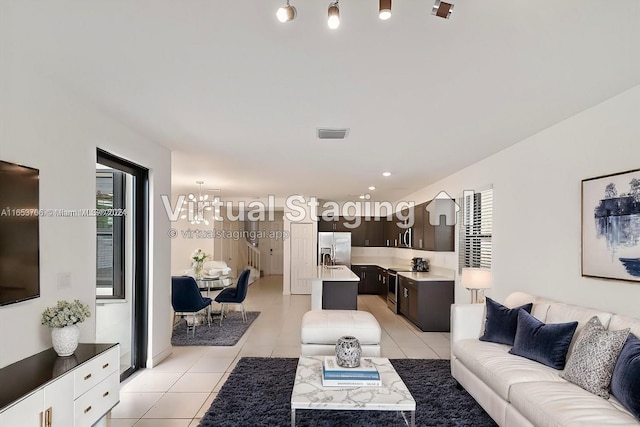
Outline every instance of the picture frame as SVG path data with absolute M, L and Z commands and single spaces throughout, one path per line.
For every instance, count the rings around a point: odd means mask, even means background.
M 626 171 L 582 180 L 582 259 L 581 266 L 582 276 L 634 282 L 640 282 L 640 169 Z

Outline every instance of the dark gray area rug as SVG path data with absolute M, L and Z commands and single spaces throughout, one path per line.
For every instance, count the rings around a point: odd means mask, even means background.
M 293 358 L 250 358 L 240 360 L 201 421 L 198 427 L 231 426 L 290 426 L 290 400 L 298 360 Z M 391 359 L 392 364 L 416 400 L 416 426 L 471 426 L 475 427 L 496 426 L 494 422 L 465 390 L 458 390 L 450 373 L 449 360 Z M 296 426 L 330 427 L 339 426 L 380 427 L 405 426 L 404 420 L 398 412 L 372 411 L 296 410 Z
M 207 324 L 197 326 L 195 330 L 195 338 L 192 331 L 187 331 L 186 319 L 181 319 L 178 324 L 174 328 L 171 341 L 173 346 L 232 346 L 236 344 L 253 322 L 260 314 L 260 312 L 255 312 L 247 311 L 247 322 L 243 324 L 241 311 L 232 311 L 227 314 L 220 327 L 219 319 L 215 319 L 209 327 Z

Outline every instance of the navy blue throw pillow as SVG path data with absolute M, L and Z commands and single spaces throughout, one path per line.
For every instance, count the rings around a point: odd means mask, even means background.
M 563 323 L 545 324 L 523 310 L 518 311 L 518 321 L 516 333 L 513 346 L 509 353 L 527 358 L 538 362 L 558 370 L 564 369 L 566 361 L 566 356 L 574 333 L 578 325 L 578 321 Z
M 633 414 L 636 418 L 640 419 L 640 339 L 634 335 L 630 334 L 620 354 L 614 370 L 611 382 L 611 393 L 619 400 L 621 404 Z
M 532 302 L 515 308 L 510 309 L 489 298 L 486 298 L 486 317 L 484 334 L 479 339 L 483 341 L 493 342 L 502 344 L 513 345 L 517 327 L 518 312 L 521 308 L 529 314 L 532 308 Z

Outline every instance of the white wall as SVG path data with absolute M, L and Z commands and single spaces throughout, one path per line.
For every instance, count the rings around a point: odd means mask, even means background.
M 557 124 L 501 152 L 456 173 L 411 195 L 406 199 L 420 202 L 432 199 L 441 189 L 458 198 L 464 190 L 481 188 L 491 183 L 494 187 L 493 275 L 495 287 L 487 294 L 502 301 L 510 292 L 520 290 L 554 299 L 640 317 L 640 283 L 624 282 L 581 277 L 581 179 L 640 168 L 640 85 L 605 102 Z M 468 301 L 468 291 L 456 285 L 456 301 Z
M 167 231 L 170 225 L 160 202 L 159 194 L 170 194 L 171 182 L 170 152 L 123 125 L 87 103 L 81 103 L 73 95 L 58 88 L 54 82 L 7 54 L 0 69 L 0 159 L 27 165 L 40 169 L 40 207 L 70 209 L 95 207 L 95 178 L 96 146 L 150 169 L 150 210 L 151 220 L 150 247 L 149 358 L 161 358 L 170 353 L 170 301 L 169 297 L 170 247 Z M 95 314 L 96 218 L 51 218 L 40 219 L 40 256 L 41 298 L 0 308 L 0 366 L 4 366 L 52 346 L 49 329 L 40 325 L 40 312 L 60 299 L 79 299 L 88 304 Z M 82 342 L 92 342 L 95 338 L 95 315 L 80 325 Z M 57 283 L 57 275 L 62 272 L 71 272 L 71 285 L 61 289 Z

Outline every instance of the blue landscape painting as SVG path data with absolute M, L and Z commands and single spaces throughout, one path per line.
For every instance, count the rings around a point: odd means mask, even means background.
M 610 182 L 606 187 L 603 195 L 594 211 L 595 228 L 597 237 L 606 239 L 607 247 L 613 259 L 621 263 L 628 274 L 640 279 L 640 178 L 634 177 L 630 180 L 628 191 L 619 194 L 615 184 Z M 618 257 L 618 253 L 624 248 L 628 254 L 630 248 L 636 256 Z

